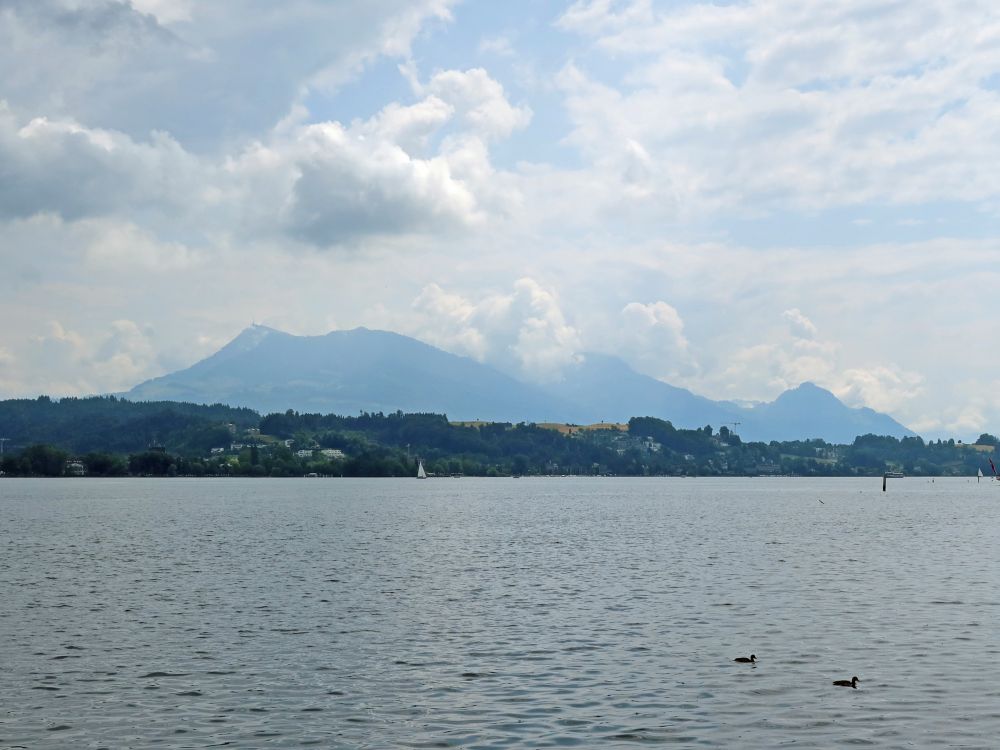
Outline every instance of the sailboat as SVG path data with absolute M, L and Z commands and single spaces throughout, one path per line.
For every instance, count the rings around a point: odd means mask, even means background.
M 424 467 L 422 459 L 418 459 L 418 466 L 417 475 L 416 475 L 418 479 L 427 479 L 427 474 Z
M 983 477 L 984 476 L 982 471 L 981 468 L 977 470 L 977 483 L 979 483 Z

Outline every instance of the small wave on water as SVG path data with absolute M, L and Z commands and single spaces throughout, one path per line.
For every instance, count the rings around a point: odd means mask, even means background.
M 459 483 L 349 480 L 324 482 L 232 481 L 23 482 L 0 500 L 7 522 L 0 530 L 0 579 L 6 595 L 0 613 L 0 747 L 472 747 L 489 748 L 682 746 L 687 747 L 991 747 L 1000 732 L 1000 691 L 983 665 L 1000 653 L 995 627 L 999 510 L 964 483 L 909 486 L 867 505 L 856 480 L 755 480 L 752 488 L 730 480 L 522 480 L 513 494 L 507 484 L 469 479 Z M 861 678 L 856 691 L 830 684 L 855 674 Z M 926 522 L 942 505 L 950 511 L 940 524 Z M 757 664 L 735 664 L 732 657 L 751 653 Z

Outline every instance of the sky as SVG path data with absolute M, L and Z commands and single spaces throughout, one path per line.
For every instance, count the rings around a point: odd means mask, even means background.
M 0 398 L 115 392 L 207 357 L 254 321 L 303 336 L 360 326 L 398 331 L 536 382 L 558 382 L 564 369 L 591 351 L 618 355 L 643 373 L 716 399 L 766 401 L 807 380 L 829 389 L 848 404 L 885 411 L 926 437 L 973 438 L 1000 426 L 1000 7 L 992 0 L 752 0 L 708 3 L 695 0 L 284 0 L 0 0 Z

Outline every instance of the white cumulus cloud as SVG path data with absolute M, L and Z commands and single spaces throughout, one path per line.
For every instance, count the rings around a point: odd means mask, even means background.
M 806 339 L 811 339 L 815 338 L 818 332 L 816 327 L 811 320 L 807 317 L 797 308 L 792 308 L 782 312 L 782 317 L 786 320 L 793 335 Z
M 524 106 L 514 106 L 508 101 L 502 85 L 481 68 L 466 71 L 450 70 L 437 73 L 424 88 L 426 92 L 452 105 L 466 124 L 475 132 L 489 138 L 505 138 L 515 130 L 525 127 L 531 120 L 531 110 Z
M 427 285 L 414 302 L 413 308 L 422 318 L 417 324 L 414 332 L 430 342 L 449 350 L 468 355 L 530 380 L 545 382 L 557 380 L 566 366 L 577 361 L 580 344 L 579 332 L 567 321 L 556 293 L 530 278 L 521 278 L 515 282 L 511 292 L 487 295 L 475 301 L 457 294 L 446 292 L 435 284 Z
M 664 300 L 648 304 L 632 302 L 625 306 L 621 312 L 621 331 L 614 341 L 615 351 L 640 371 L 662 380 L 669 381 L 692 376 L 698 369 L 684 331 L 684 323 L 678 311 Z

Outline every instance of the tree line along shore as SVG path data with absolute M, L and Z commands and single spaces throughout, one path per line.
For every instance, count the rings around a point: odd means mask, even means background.
M 816 439 L 746 443 L 728 426 L 681 429 L 660 417 L 634 417 L 626 423 L 581 426 L 522 423 L 453 423 L 440 414 L 364 413 L 354 416 L 309 414 L 292 411 L 262 415 L 250 409 L 169 402 L 133 402 L 116 397 L 42 398 L 0 401 L 0 434 L 4 447 L 0 468 L 5 477 L 213 476 L 286 477 L 300 476 L 413 477 L 420 461 L 431 476 L 594 475 L 641 476 L 876 476 L 892 471 L 914 476 L 972 476 L 998 458 L 996 437 L 983 433 L 976 442 L 864 435 L 843 446 Z

